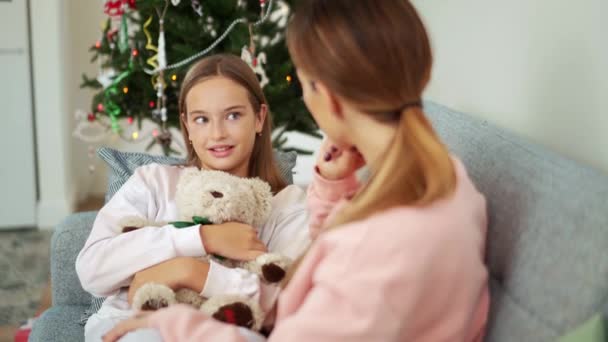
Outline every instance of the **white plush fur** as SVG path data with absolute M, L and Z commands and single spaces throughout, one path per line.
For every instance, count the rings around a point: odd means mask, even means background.
M 176 297 L 174 291 L 170 288 L 164 285 L 155 283 L 147 283 L 138 289 L 135 294 L 133 300 L 133 307 L 137 309 L 141 309 L 148 300 L 165 300 L 169 306 L 177 303 Z
M 200 308 L 200 306 L 205 302 L 204 298 L 199 295 L 200 294 L 195 291 L 187 288 L 183 288 L 176 291 L 175 295 L 177 302 L 190 305 L 196 308 Z
M 211 316 L 217 312 L 219 308 L 228 305 L 239 302 L 247 305 L 251 310 L 253 314 L 254 320 L 252 330 L 260 330 L 263 324 L 264 314 L 260 306 L 256 301 L 242 296 L 234 295 L 220 295 L 209 299 L 200 307 L 200 310 L 207 315 Z
M 205 217 L 215 224 L 230 221 L 236 221 L 248 224 L 255 227 L 260 227 L 267 219 L 270 213 L 272 194 L 268 184 L 258 179 L 245 179 L 220 171 L 199 170 L 193 166 L 184 171 L 177 185 L 176 202 L 179 209 L 180 220 L 190 221 L 193 216 Z M 221 193 L 224 197 L 216 198 L 212 195 L 213 191 Z
M 279 254 L 273 253 L 267 253 L 259 256 L 255 259 L 247 262 L 243 262 L 241 267 L 248 270 L 253 273 L 258 274 L 261 279 L 265 280 L 262 273 L 262 266 L 273 263 L 287 271 L 288 267 L 291 265 L 292 261 L 291 259 L 285 256 Z
M 145 219 L 137 216 L 126 216 L 128 217 L 124 217 L 119 220 L 119 227 L 121 233 L 124 227 L 141 227 L 148 226 L 149 222 Z

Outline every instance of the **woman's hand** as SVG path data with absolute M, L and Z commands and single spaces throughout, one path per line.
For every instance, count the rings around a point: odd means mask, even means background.
M 207 254 L 216 254 L 228 258 L 246 261 L 255 259 L 258 256 L 267 252 L 266 246 L 258 239 L 256 229 L 246 224 L 235 222 L 227 222 L 222 224 L 201 226 L 200 231 L 201 238 Z
M 365 165 L 365 160 L 359 151 L 353 146 L 349 148 L 340 148 L 329 139 L 325 139 L 322 144 L 318 154 L 316 170 L 323 178 L 330 180 L 337 180 L 346 178 L 351 176 L 359 169 Z
M 142 286 L 147 283 L 152 282 L 162 284 L 167 286 L 174 290 L 181 288 L 189 288 L 198 292 L 201 292 L 205 284 L 209 268 L 209 264 L 205 261 L 189 257 L 178 257 L 155 265 L 136 273 L 130 285 L 128 293 L 128 301 L 131 305 L 135 292 Z
M 103 342 L 113 342 L 118 341 L 122 337 L 128 333 L 135 330 L 147 328 L 149 327 L 149 317 L 155 312 L 144 311 L 137 314 L 132 318 L 122 321 L 116 325 L 113 329 L 103 336 Z

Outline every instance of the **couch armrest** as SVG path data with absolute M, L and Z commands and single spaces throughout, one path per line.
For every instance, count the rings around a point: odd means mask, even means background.
M 85 242 L 88 237 L 97 213 L 96 211 L 91 211 L 72 214 L 64 219 L 55 229 L 51 242 L 51 273 L 52 299 L 53 305 L 89 305 L 91 300 L 91 295 L 83 290 L 76 273 L 75 266 L 76 257 L 83 247 Z

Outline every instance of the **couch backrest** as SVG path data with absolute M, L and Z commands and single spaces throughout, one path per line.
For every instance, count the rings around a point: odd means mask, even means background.
M 487 341 L 549 341 L 581 323 L 597 312 L 608 310 L 608 176 L 557 155 L 481 121 L 427 101 L 424 109 L 438 133 L 453 152 L 461 158 L 478 188 L 488 199 L 489 221 L 487 260 L 491 276 L 490 286 L 492 299 Z

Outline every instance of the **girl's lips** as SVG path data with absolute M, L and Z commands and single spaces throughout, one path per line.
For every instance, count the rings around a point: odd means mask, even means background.
M 234 149 L 234 146 L 229 146 L 225 145 L 227 146 L 215 146 L 207 150 L 215 157 L 218 158 L 223 158 L 227 157 L 231 155 Z

